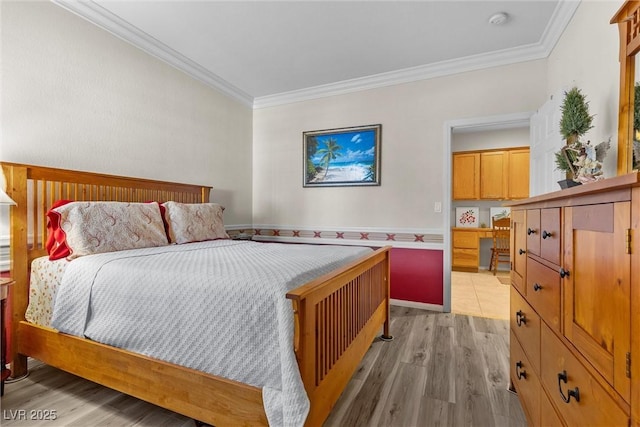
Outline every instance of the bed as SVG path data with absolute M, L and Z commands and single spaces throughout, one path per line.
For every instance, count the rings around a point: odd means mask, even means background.
M 141 354 L 60 332 L 50 327 L 27 321 L 25 315 L 29 298 L 29 273 L 32 261 L 47 254 L 44 246 L 47 230 L 46 212 L 56 200 L 147 202 L 151 200 L 171 200 L 185 204 L 208 203 L 210 187 L 181 184 L 9 163 L 1 163 L 7 180 L 7 192 L 18 204 L 11 209 L 11 274 L 16 283 L 12 288 L 12 352 L 11 356 L 13 376 L 18 377 L 27 373 L 27 357 L 32 357 L 87 379 L 212 425 L 268 425 L 261 388 Z M 293 328 L 291 344 L 305 391 L 311 404 L 305 425 L 321 425 L 329 413 L 372 341 L 382 328 L 383 337 L 389 337 L 389 247 L 365 253 L 357 259 L 286 292 L 286 298 L 290 300 Z M 234 245 L 241 242 L 227 241 Z

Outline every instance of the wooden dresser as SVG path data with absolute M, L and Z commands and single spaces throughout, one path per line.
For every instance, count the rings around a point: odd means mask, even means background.
M 640 173 L 636 172 L 512 203 L 511 261 L 510 377 L 531 425 L 585 426 L 590 425 L 615 426 L 640 425 Z

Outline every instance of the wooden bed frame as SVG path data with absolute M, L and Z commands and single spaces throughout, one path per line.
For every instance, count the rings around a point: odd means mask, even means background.
M 267 425 L 260 389 L 88 340 L 60 333 L 53 329 L 32 324 L 25 320 L 25 312 L 28 304 L 30 263 L 33 259 L 46 255 L 46 212 L 57 199 L 71 199 L 81 201 L 119 201 L 142 202 L 151 200 L 196 203 L 208 202 L 211 187 L 190 185 L 2 162 L 2 167 L 7 180 L 7 192 L 18 205 L 11 207 L 11 238 L 10 242 L 11 274 L 16 283 L 11 287 L 12 353 L 10 357 L 14 378 L 27 374 L 27 357 L 32 357 L 50 365 L 197 420 L 214 425 Z M 383 337 L 389 337 L 389 247 L 384 247 L 361 259 L 287 293 L 293 304 L 295 323 L 295 341 L 293 345 L 311 406 L 306 425 L 317 426 L 323 423 L 376 335 L 383 327 Z

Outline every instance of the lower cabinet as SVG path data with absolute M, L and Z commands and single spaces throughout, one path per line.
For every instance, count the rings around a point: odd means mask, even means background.
M 541 331 L 541 348 L 545 349 L 541 355 L 541 379 L 543 386 L 549 393 L 550 399 L 556 407 L 561 408 L 562 417 L 569 426 L 624 426 L 628 425 L 629 417 L 617 404 L 613 398 L 592 376 L 586 369 L 551 330 L 547 325 L 543 323 Z
M 464 270 L 468 269 L 477 271 L 479 262 L 479 239 L 475 230 L 452 230 L 452 268 L 455 269 Z
M 531 425 L 541 425 L 540 410 L 540 397 L 542 393 L 539 379 L 514 333 L 512 331 L 510 335 L 510 374 L 515 388 L 523 403 L 523 409 L 528 420 Z
M 540 405 L 540 425 L 547 427 L 563 427 L 564 424 L 555 409 L 550 402 L 547 396 L 544 392 L 541 392 Z
M 512 215 L 512 241 L 520 258 L 512 266 L 510 333 L 510 377 L 531 426 L 640 426 L 640 378 L 634 377 L 634 364 L 640 363 L 640 343 L 637 332 L 640 328 L 640 243 L 640 173 L 634 173 L 568 191 L 552 193 L 510 204 Z

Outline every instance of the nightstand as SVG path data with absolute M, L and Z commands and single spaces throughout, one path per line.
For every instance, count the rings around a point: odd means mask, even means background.
M 5 352 L 6 350 L 6 334 L 4 322 L 6 301 L 9 287 L 15 282 L 13 280 L 5 278 L 0 278 L 0 288 L 1 306 L 0 321 L 1 347 L 2 347 L 0 364 L 1 372 L 0 395 L 4 395 L 4 382 L 11 374 L 10 370 L 6 368 Z

